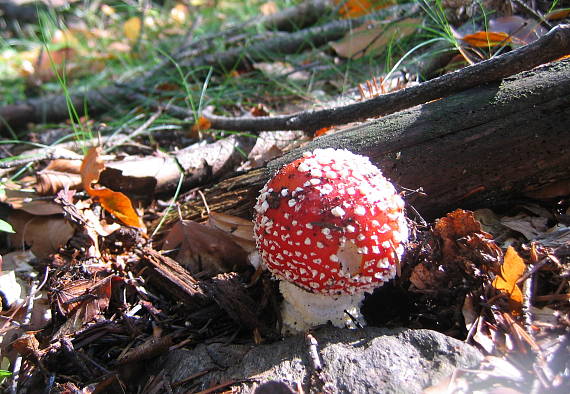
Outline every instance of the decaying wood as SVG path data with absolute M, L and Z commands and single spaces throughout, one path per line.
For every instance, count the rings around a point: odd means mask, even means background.
M 427 218 L 433 218 L 457 207 L 469 208 L 499 204 L 506 199 L 512 199 L 570 177 L 570 128 L 570 60 L 564 60 L 507 78 L 501 82 L 478 87 L 450 97 L 400 112 L 330 135 L 319 137 L 307 145 L 271 162 L 267 166 L 221 182 L 204 193 L 211 210 L 250 217 L 257 193 L 270 176 L 282 166 L 300 156 L 303 151 L 326 147 L 345 148 L 357 153 L 368 155 L 383 171 L 386 176 L 400 186 L 414 190 L 422 188 L 426 196 L 413 192 L 405 199 Z M 204 209 L 201 201 L 191 201 L 182 206 L 184 218 L 199 219 Z
M 185 306 L 192 308 L 196 308 L 201 306 L 208 302 L 208 297 L 199 285 L 198 281 L 191 276 L 182 266 L 175 261 L 157 252 L 150 248 L 145 248 L 140 259 L 141 270 L 145 271 L 140 273 L 150 285 L 159 288 L 162 294 L 166 295 L 173 299 L 183 302 Z
M 243 159 L 242 152 L 249 153 L 255 141 L 251 138 L 234 135 L 224 139 L 210 143 L 197 143 L 180 150 L 171 156 L 156 156 L 134 157 L 120 161 L 108 163 L 106 169 L 100 174 L 99 183 L 114 190 L 119 190 L 140 199 L 147 199 L 157 193 L 174 190 L 182 175 L 184 187 L 189 188 L 212 181 L 227 173 L 237 166 Z
M 507 53 L 444 75 L 412 87 L 376 97 L 368 100 L 343 106 L 312 111 L 305 111 L 293 114 L 269 117 L 235 118 L 224 117 L 205 112 L 204 114 L 210 121 L 213 129 L 241 131 L 300 130 L 314 131 L 321 128 L 364 120 L 371 117 L 382 116 L 434 100 L 507 77 L 557 59 L 567 54 L 570 46 L 570 25 L 559 25 L 541 38 L 527 45 Z

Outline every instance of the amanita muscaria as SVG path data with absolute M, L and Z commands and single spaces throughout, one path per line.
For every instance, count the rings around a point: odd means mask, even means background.
M 255 208 L 254 236 L 263 263 L 272 274 L 281 281 L 279 286 L 284 298 L 282 317 L 286 331 L 298 331 L 329 321 L 340 328 L 351 321 L 345 311 L 356 317 L 365 292 L 370 292 L 394 277 L 403 251 L 403 242 L 407 241 L 408 231 L 403 211 L 404 203 L 394 187 L 366 157 L 354 154 L 346 150 L 317 149 L 283 167 L 262 189 Z

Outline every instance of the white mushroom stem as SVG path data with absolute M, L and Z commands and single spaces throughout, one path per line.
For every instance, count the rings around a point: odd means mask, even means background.
M 279 285 L 284 301 L 282 305 L 283 333 L 294 333 L 304 331 L 316 325 L 325 324 L 330 321 L 335 327 L 344 327 L 355 328 L 355 324 L 346 311 L 361 324 L 363 324 L 363 320 L 360 314 L 360 306 L 364 298 L 364 293 L 349 295 L 334 296 L 315 293 L 310 293 L 291 283 L 282 280 Z

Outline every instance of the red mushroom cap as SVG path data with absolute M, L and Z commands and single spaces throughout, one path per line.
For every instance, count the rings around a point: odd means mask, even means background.
M 392 185 L 366 157 L 354 154 L 346 150 L 318 149 L 283 167 L 262 189 L 255 208 L 257 214 L 254 225 L 254 234 L 263 262 L 276 277 L 289 281 L 310 292 L 335 295 L 353 294 L 357 292 L 370 291 L 396 276 L 396 268 L 403 250 L 401 243 L 407 240 L 407 228 L 403 211 L 404 203 Z

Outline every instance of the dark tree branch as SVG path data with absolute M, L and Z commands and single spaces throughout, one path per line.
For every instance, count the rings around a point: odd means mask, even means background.
M 418 85 L 361 102 L 339 107 L 272 117 L 236 118 L 218 116 L 205 112 L 204 116 L 210 120 L 214 129 L 241 131 L 302 130 L 312 131 L 331 126 L 345 124 L 385 115 L 457 93 L 471 88 L 495 81 L 555 60 L 567 54 L 570 47 L 570 25 L 559 25 L 544 36 L 534 42 L 507 53 L 442 76 Z
M 413 194 L 406 198 L 425 219 L 432 219 L 458 207 L 466 208 L 487 207 L 509 203 L 542 188 L 570 179 L 570 130 L 567 125 L 570 120 L 570 59 L 554 63 L 442 99 L 389 115 L 357 126 L 315 139 L 306 145 L 270 162 L 267 166 L 220 182 L 203 192 L 211 210 L 251 218 L 252 208 L 259 191 L 276 170 L 285 164 L 316 148 L 345 148 L 353 152 L 369 156 L 394 183 L 412 190 L 423 188 L 424 195 Z M 196 200 L 183 204 L 181 208 L 184 218 L 200 220 L 204 202 Z M 171 220 L 178 220 L 174 214 Z

